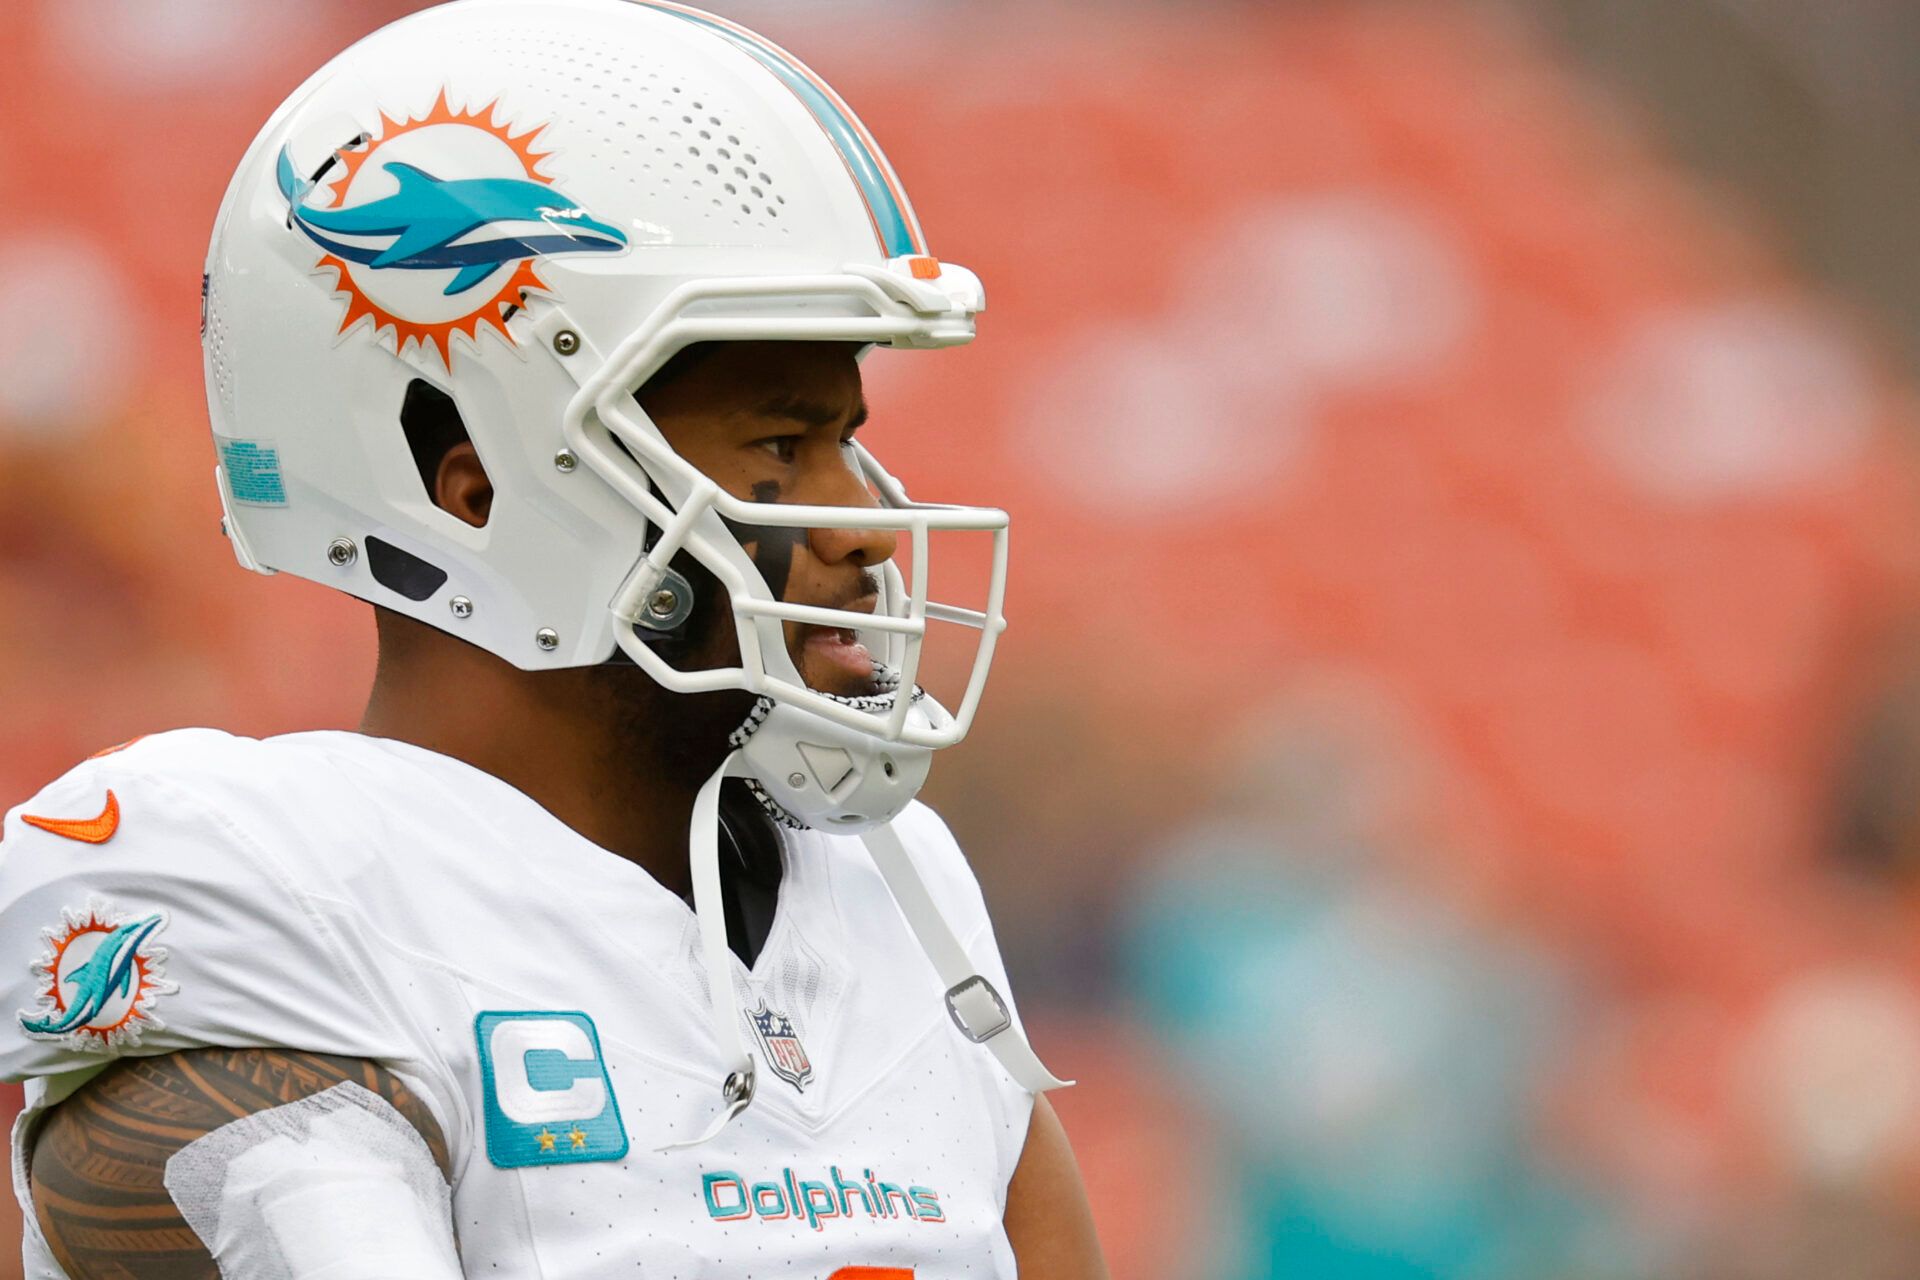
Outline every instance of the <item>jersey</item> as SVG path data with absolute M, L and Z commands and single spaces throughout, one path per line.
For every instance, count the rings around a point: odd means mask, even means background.
M 0 1078 L 27 1081 L 29 1105 L 15 1129 L 14 1185 L 25 1209 L 29 1276 L 59 1276 L 34 1223 L 24 1158 L 36 1118 L 116 1057 L 210 1046 L 275 1046 L 371 1059 L 403 1078 L 435 1113 L 452 1151 L 454 1223 L 467 1273 L 551 1278 L 652 1275 L 738 1280 L 826 1280 L 847 1268 L 925 1280 L 1013 1276 L 1015 1267 L 1002 1225 L 1007 1187 L 1024 1143 L 1033 1099 L 949 1020 L 941 985 L 857 838 L 783 830 L 783 873 L 772 927 L 751 969 L 730 955 L 732 983 L 759 1078 L 752 1104 L 708 1143 L 662 1151 L 701 1134 L 723 1103 L 697 922 L 689 906 L 634 864 L 590 843 L 509 785 L 454 759 L 398 742 L 330 731 L 254 740 L 198 729 L 156 735 L 83 764 L 7 815 L 0 831 Z M 1007 983 L 978 887 L 951 835 L 932 811 L 916 803 L 895 826 L 978 969 L 1004 993 Z

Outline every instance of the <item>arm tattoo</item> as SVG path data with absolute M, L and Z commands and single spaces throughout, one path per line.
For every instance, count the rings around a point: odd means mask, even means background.
M 120 1060 L 51 1111 L 40 1127 L 31 1159 L 32 1193 L 38 1221 L 55 1256 L 73 1280 L 217 1280 L 218 1272 L 204 1244 L 183 1220 L 163 1184 L 166 1161 L 181 1147 L 235 1119 L 301 1099 L 350 1080 L 387 1101 L 420 1132 L 441 1171 L 452 1179 L 447 1143 L 430 1111 L 395 1075 L 369 1061 L 276 1048 L 210 1049 Z

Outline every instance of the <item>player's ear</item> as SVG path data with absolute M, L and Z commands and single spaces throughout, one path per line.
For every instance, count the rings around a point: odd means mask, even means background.
M 438 465 L 432 495 L 436 504 L 467 523 L 476 527 L 484 526 L 488 520 L 493 493 L 490 481 L 471 442 L 463 441 L 449 448 Z

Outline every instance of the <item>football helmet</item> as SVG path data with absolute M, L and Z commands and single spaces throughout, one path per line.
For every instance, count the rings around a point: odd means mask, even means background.
M 356 43 L 312 76 L 271 118 L 243 158 L 218 214 L 205 275 L 204 357 L 226 532 L 243 566 L 309 578 L 445 630 L 527 670 L 603 663 L 622 651 L 663 686 L 681 693 L 740 688 L 761 699 L 736 739 L 748 776 L 779 815 L 858 833 L 899 813 L 925 779 L 931 751 L 959 741 L 973 719 L 1003 621 L 1007 517 L 995 509 L 917 504 L 864 448 L 855 454 L 880 506 L 863 508 L 748 503 L 722 490 L 672 449 L 633 395 L 675 352 L 696 341 L 778 339 L 943 348 L 971 340 L 984 293 L 972 272 L 932 257 L 900 182 L 867 129 L 819 77 L 771 42 L 725 19 L 665 0 L 461 0 L 404 18 Z M 728 523 L 900 532 L 909 572 L 889 561 L 874 615 L 779 600 Z M 486 526 L 474 528 L 433 504 L 400 419 L 421 382 L 450 399 L 496 491 Z M 727 595 L 740 663 L 722 670 L 677 670 L 644 638 L 685 620 L 693 587 L 671 564 L 683 552 L 704 567 Z M 844 699 L 807 687 L 782 638 L 786 620 L 857 631 L 895 686 L 878 698 Z M 927 598 L 931 534 L 966 531 L 992 541 L 985 597 L 965 606 Z M 915 686 L 930 621 L 971 627 L 975 652 L 963 693 L 951 712 Z

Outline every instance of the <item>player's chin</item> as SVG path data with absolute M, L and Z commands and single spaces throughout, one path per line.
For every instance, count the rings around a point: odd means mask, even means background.
M 885 691 L 878 679 L 870 674 L 864 678 L 840 672 L 819 673 L 802 664 L 800 669 L 805 685 L 812 690 L 844 698 L 863 698 L 877 696 Z
M 876 667 L 868 651 L 847 633 L 806 626 L 789 651 L 806 687 L 816 691 L 842 697 L 854 698 L 875 696 L 883 691 Z

